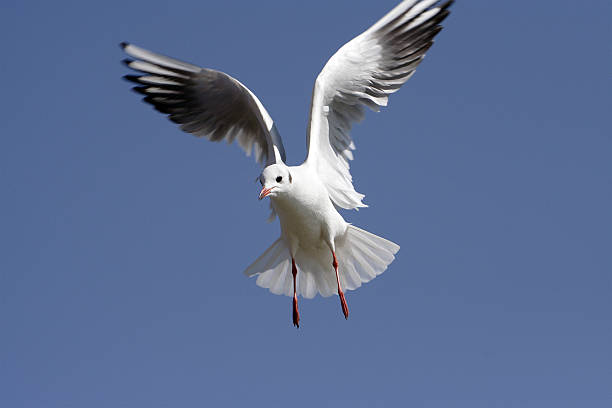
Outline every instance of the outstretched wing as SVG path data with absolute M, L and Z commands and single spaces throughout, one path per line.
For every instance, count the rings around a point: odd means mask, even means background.
M 144 101 L 151 104 L 157 110 L 168 115 L 169 119 L 178 124 L 183 131 L 214 141 L 226 140 L 229 144 L 235 140 L 249 156 L 253 150 L 256 161 L 267 165 L 286 160 L 283 144 L 272 119 L 256 96 L 247 88 L 237 80 L 226 74 L 215 70 L 203 68 L 154 53 L 128 43 L 121 43 L 123 50 L 134 59 L 123 60 L 128 67 L 141 73 L 137 75 L 127 75 L 123 78 L 138 84 L 133 90 L 145 95 Z
M 364 105 L 378 112 L 380 106 L 387 106 L 388 95 L 396 91 L 410 78 L 432 44 L 434 38 L 442 28 L 439 24 L 447 17 L 452 0 L 441 4 L 436 0 L 405 0 L 397 6 L 369 29 L 346 44 L 332 56 L 316 79 L 311 107 L 307 163 L 315 166 L 327 188 L 331 199 L 337 206 L 347 209 L 366 207 L 362 202 L 363 195 L 355 191 L 349 169 L 349 160 L 353 159 L 352 151 L 356 148 L 349 133 L 353 123 L 361 120 L 364 116 Z

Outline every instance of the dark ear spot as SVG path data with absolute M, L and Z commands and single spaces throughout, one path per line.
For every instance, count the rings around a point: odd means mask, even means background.
M 292 183 L 292 176 L 290 172 L 288 172 L 289 178 L 289 182 Z

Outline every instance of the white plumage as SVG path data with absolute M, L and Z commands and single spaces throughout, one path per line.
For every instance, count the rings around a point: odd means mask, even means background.
M 122 44 L 124 51 L 135 59 L 124 61 L 129 67 L 143 74 L 124 77 L 138 84 L 134 89 L 145 95 L 144 100 L 178 124 L 182 130 L 213 141 L 237 141 L 249 156 L 253 151 L 257 161 L 265 165 L 260 177 L 262 188 L 259 198 L 270 197 L 273 213 L 277 214 L 281 225 L 281 236 L 244 272 L 249 276 L 257 276 L 257 284 L 276 294 L 293 295 L 293 323 L 298 326 L 297 294 L 310 299 L 318 293 L 325 297 L 339 293 L 344 314 L 348 318 L 348 310 L 342 288 L 352 290 L 382 273 L 392 261 L 399 248 L 396 244 L 347 223 L 338 212 L 338 208 L 353 209 L 365 206 L 362 201 L 364 196 L 355 190 L 349 168 L 355 145 L 350 135 L 351 125 L 364 117 L 364 106 L 377 110 L 388 103 L 388 95 L 398 90 L 413 74 L 441 28 L 440 23 L 446 18 L 451 1 L 441 4 L 436 0 L 405 0 L 367 30 L 340 48 L 329 60 L 315 81 L 308 134 L 308 154 L 304 164 L 287 167 L 283 143 L 271 117 L 257 97 L 239 81 L 221 72 L 200 67 L 157 54 L 127 43 Z
M 400 247 L 392 242 L 349 224 L 346 233 L 336 240 L 336 251 L 338 259 L 345 261 L 339 263 L 339 274 L 342 288 L 353 291 L 382 273 L 394 259 L 394 255 Z M 308 298 L 313 298 L 318 293 L 325 297 L 336 294 L 336 281 L 333 273 L 331 252 L 325 247 L 300 251 L 296 256 L 296 262 L 301 270 L 297 277 L 298 295 Z M 279 238 L 244 272 L 249 276 L 258 275 L 257 284 L 264 288 L 268 288 L 273 294 L 292 296 L 291 259 L 287 255 L 288 249 L 283 239 Z

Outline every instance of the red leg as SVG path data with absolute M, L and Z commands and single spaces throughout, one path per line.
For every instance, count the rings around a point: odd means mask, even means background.
M 347 318 L 348 320 L 349 311 L 345 297 L 345 296 L 342 290 L 339 278 L 338 269 L 338 264 L 336 256 L 334 251 L 332 251 L 333 259 L 333 265 L 335 272 L 337 281 L 337 285 L 338 293 L 340 298 L 342 310 L 346 320 Z
M 297 268 L 295 262 L 295 261 L 292 257 L 292 264 L 293 286 L 294 291 L 293 304 L 293 323 L 298 329 L 299 327 L 299 318 L 298 303 L 296 289 L 296 284 Z

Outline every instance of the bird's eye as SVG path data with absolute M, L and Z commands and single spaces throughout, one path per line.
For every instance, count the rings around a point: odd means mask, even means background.
M 276 182 L 279 182 L 279 184 L 282 180 L 282 176 L 279 176 L 276 178 Z

